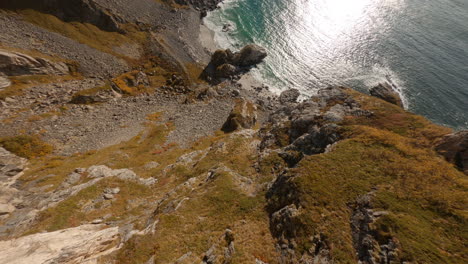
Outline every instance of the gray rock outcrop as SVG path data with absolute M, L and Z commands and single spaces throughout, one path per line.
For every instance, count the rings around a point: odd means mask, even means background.
M 466 130 L 455 133 L 447 135 L 441 139 L 438 143 L 436 147 L 436 151 L 440 154 L 444 156 L 446 160 L 456 165 L 463 172 L 468 175 L 468 131 Z
M 223 132 L 231 132 L 240 129 L 245 129 L 252 128 L 256 124 L 257 120 L 257 109 L 256 105 L 249 101 L 244 99 L 236 100 L 236 104 L 231 112 L 231 113 L 222 128 Z
M 24 54 L 0 49 L 0 72 L 8 76 L 31 75 L 63 75 L 68 74 L 69 70 L 67 64 L 60 62 L 53 62 L 49 60 L 44 58 L 34 57 Z
M 104 225 L 83 225 L 76 227 L 52 232 L 40 233 L 4 241 L 0 241 L 0 263 L 20 264 L 33 263 L 96 263 L 97 258 L 107 254 L 116 249 L 120 237 L 118 227 L 107 228 L 103 229 Z

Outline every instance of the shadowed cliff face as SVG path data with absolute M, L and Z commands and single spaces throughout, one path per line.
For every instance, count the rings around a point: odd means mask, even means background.
M 0 3 L 0 8 L 7 9 L 32 9 L 51 14 L 65 21 L 72 21 L 92 24 L 103 30 L 110 31 L 120 31 L 118 22 L 122 23 L 123 21 L 116 17 L 108 13 L 98 6 L 96 2 L 92 0 L 69 0 L 65 1 L 57 0 L 5 0 Z

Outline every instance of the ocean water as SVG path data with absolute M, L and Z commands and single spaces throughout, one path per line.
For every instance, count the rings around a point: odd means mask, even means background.
M 256 43 L 266 48 L 269 54 L 265 62 L 253 71 L 253 75 L 277 92 L 290 88 L 298 88 L 305 97 L 314 94 L 318 89 L 332 85 L 345 85 L 364 92 L 381 81 L 391 81 L 398 87 L 406 108 L 411 111 L 425 116 L 435 122 L 452 127 L 458 130 L 468 129 L 468 0 L 227 0 L 215 11 L 211 12 L 205 20 L 205 24 L 215 32 L 215 39 L 220 47 L 236 50 L 248 43 Z M 224 33 L 222 27 L 228 23 L 230 30 Z

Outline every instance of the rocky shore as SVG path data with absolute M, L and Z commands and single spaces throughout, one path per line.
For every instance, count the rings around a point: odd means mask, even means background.
M 268 55 L 268 51 L 254 43 L 236 51 L 218 49 L 211 33 L 201 22 L 206 13 L 216 8 L 220 1 L 150 0 L 96 0 L 50 1 L 8 0 L 0 3 L 0 180 L 0 263 L 331 263 L 462 263 L 466 260 L 464 228 L 466 222 L 468 150 L 466 131 L 456 133 L 404 110 L 401 100 L 390 84 L 383 83 L 370 89 L 370 97 L 346 87 L 327 87 L 310 98 L 299 100 L 299 91 L 287 89 L 277 96 L 247 74 Z

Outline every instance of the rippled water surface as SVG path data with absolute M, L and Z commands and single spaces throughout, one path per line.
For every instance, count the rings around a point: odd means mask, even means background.
M 253 74 L 278 91 L 290 88 L 298 88 L 306 95 L 311 95 L 320 88 L 330 85 L 347 85 L 364 92 L 370 87 L 382 81 L 389 80 L 397 85 L 409 110 L 421 114 L 438 123 L 448 125 L 458 129 L 468 128 L 468 0 L 269 0 L 230 0 L 221 5 L 220 9 L 210 13 L 205 21 L 208 26 L 215 31 L 218 44 L 224 48 L 237 49 L 245 44 L 254 42 L 268 49 L 269 55 L 264 63 Z M 222 32 L 222 26 L 230 23 L 230 31 Z

